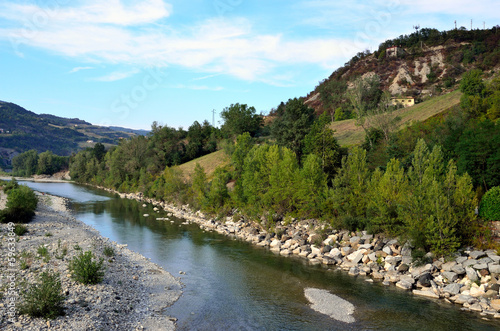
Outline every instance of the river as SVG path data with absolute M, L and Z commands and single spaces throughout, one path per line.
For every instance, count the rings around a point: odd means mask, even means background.
M 29 186 L 38 191 L 68 198 L 75 217 L 98 230 L 101 235 L 121 244 L 127 244 L 129 248 L 149 258 L 180 279 L 185 286 L 183 296 L 164 313 L 178 318 L 178 330 L 439 330 L 499 330 L 500 321 L 485 320 L 477 314 L 463 311 L 457 306 L 414 296 L 393 286 L 386 287 L 379 283 L 367 283 L 365 277 L 352 277 L 339 270 L 330 270 L 322 266 L 311 266 L 301 259 L 279 256 L 267 250 L 211 232 L 205 232 L 195 224 L 185 224 L 184 220 L 171 217 L 169 221 L 157 221 L 156 217 L 166 217 L 165 212 L 155 213 L 150 205 L 145 208 L 138 202 L 119 198 L 103 191 L 68 183 L 46 183 L 24 182 Z M 349 324 L 336 321 L 311 309 L 304 295 L 304 289 L 310 287 L 324 289 L 352 303 L 356 308 L 354 315 L 356 322 Z

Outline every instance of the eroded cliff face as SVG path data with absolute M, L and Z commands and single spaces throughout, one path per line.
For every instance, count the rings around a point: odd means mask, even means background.
M 408 50 L 404 49 L 397 57 L 388 57 L 383 54 L 371 54 L 355 62 L 346 65 L 340 76 L 334 74 L 329 78 L 320 83 L 306 98 L 305 103 L 320 113 L 324 110 L 322 94 L 323 86 L 333 80 L 345 80 L 349 88 L 357 77 L 367 77 L 377 74 L 380 78 L 381 88 L 395 96 L 404 95 L 423 96 L 433 94 L 437 87 L 444 92 L 454 89 L 462 74 L 475 66 L 465 66 L 461 63 L 462 57 L 462 48 L 469 47 L 467 43 L 450 43 L 444 45 L 429 47 L 423 46 L 419 48 L 417 54 L 413 54 Z

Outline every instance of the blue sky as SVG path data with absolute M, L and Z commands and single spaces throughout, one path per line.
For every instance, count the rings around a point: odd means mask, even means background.
M 245 103 L 264 113 L 290 98 L 307 95 L 319 83 L 358 52 L 366 49 L 375 50 L 384 40 L 413 32 L 413 25 L 448 30 L 456 25 L 470 28 L 471 18 L 474 28 L 490 27 L 500 24 L 500 0 L 469 1 L 389 0 L 381 1 L 285 0 L 263 1 L 237 0 L 138 0 L 134 1 L 124 0 L 48 0 L 28 1 L 0 0 L 0 100 L 14 102 L 34 112 L 81 119 L 100 125 L 115 125 L 133 128 L 149 129 L 153 121 L 170 126 L 187 128 L 195 121 L 212 120 L 212 109 L 217 111 L 215 121 L 218 126 L 220 110 L 234 103 Z

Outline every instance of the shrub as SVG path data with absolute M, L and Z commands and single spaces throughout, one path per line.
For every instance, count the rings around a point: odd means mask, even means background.
M 8 200 L 6 206 L 10 209 L 25 209 L 29 211 L 35 211 L 38 203 L 38 199 L 33 191 L 27 186 L 22 185 L 17 188 L 10 190 L 8 194 Z
M 26 186 L 21 185 L 16 188 L 13 188 L 8 191 L 8 198 L 6 207 L 8 207 L 0 212 L 0 221 L 4 223 L 12 222 L 15 223 L 27 223 L 31 221 L 35 214 L 35 211 L 38 203 L 38 199 L 35 194 L 31 189 Z
M 24 302 L 20 305 L 19 310 L 21 314 L 26 314 L 33 317 L 41 317 L 53 319 L 63 314 L 63 301 L 66 299 L 62 293 L 62 288 L 58 273 L 53 273 L 49 272 L 43 272 L 40 277 L 38 283 L 34 284 L 23 294 Z
M 110 246 L 105 246 L 103 250 L 103 254 L 108 257 L 114 256 L 115 254 L 115 253 L 114 249 Z
M 101 258 L 98 262 L 93 259 L 94 257 L 91 251 L 82 252 L 71 260 L 69 266 L 70 271 L 72 271 L 72 276 L 75 280 L 84 284 L 96 284 L 101 282 L 104 276 L 103 267 L 103 259 Z
M 26 226 L 20 224 L 16 224 L 13 231 L 16 235 L 21 236 L 27 232 L 28 231 Z
M 496 186 L 487 191 L 483 197 L 480 204 L 480 216 L 486 220 L 495 221 L 500 221 L 500 186 Z
M 7 181 L 5 185 L 3 187 L 4 192 L 7 194 L 10 190 L 15 189 L 17 189 L 19 187 L 18 183 L 14 177 L 11 181 Z

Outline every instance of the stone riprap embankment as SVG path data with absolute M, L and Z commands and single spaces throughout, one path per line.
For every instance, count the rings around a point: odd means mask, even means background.
M 21 236 L 15 244 L 16 266 L 8 267 L 8 240 L 10 231 L 7 224 L 0 224 L 0 330 L 175 330 L 175 319 L 165 315 L 163 309 L 173 304 L 182 293 L 182 285 L 179 280 L 141 255 L 103 237 L 94 229 L 71 216 L 67 209 L 64 198 L 42 195 L 34 220 L 26 225 L 28 232 Z M 14 291 L 21 295 L 21 283 L 32 284 L 38 281 L 38 276 L 45 271 L 51 271 L 59 273 L 65 299 L 63 303 L 65 315 L 52 320 L 48 320 L 16 314 L 13 323 L 9 322 L 8 307 L 10 296 L 7 276 L 15 276 L 16 287 Z M 97 258 L 104 258 L 104 280 L 96 285 L 85 285 L 78 283 L 72 278 L 68 266 L 70 260 L 81 252 L 91 250 Z M 108 257 L 103 251 L 106 246 L 114 250 L 114 255 Z M 44 247 L 48 253 L 48 257 L 44 257 L 39 254 L 39 247 Z M 15 303 L 17 307 L 23 301 L 17 296 Z M 5 194 L 0 196 L 5 200 Z
M 141 194 L 119 194 L 123 198 L 133 199 L 155 205 L 157 210 L 162 209 L 171 213 L 177 217 L 198 223 L 202 228 L 240 239 L 269 249 L 279 255 L 302 257 L 312 264 L 322 264 L 328 267 L 341 268 L 353 276 L 366 276 L 368 281 L 379 281 L 388 286 L 392 285 L 416 295 L 433 299 L 441 299 L 447 302 L 461 305 L 463 310 L 478 312 L 485 317 L 500 318 L 500 256 L 493 250 L 484 251 L 471 249 L 462 250 L 446 260 L 444 258 L 434 259 L 429 255 L 425 256 L 431 262 L 423 264 L 419 261 L 414 261 L 412 257 L 412 247 L 407 243 L 401 243 L 396 239 L 370 235 L 365 232 L 353 233 L 346 231 L 326 230 L 325 225 L 315 220 L 295 221 L 287 225 L 282 222 L 275 225 L 273 232 L 267 231 L 258 224 L 247 220 L 235 221 L 231 216 L 222 221 L 207 218 L 200 211 L 192 212 L 188 206 L 177 207 L 166 203 L 144 198 Z

